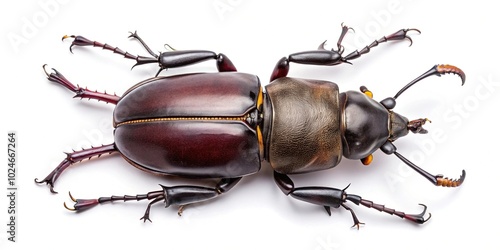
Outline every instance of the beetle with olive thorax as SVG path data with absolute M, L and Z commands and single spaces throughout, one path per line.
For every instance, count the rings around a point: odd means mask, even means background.
M 286 174 L 302 173 L 332 168 L 340 162 L 342 155 L 349 159 L 358 159 L 367 165 L 371 162 L 373 152 L 382 147 L 384 152 L 393 148 L 392 142 L 401 137 L 407 135 L 410 130 L 416 133 L 427 133 L 422 127 L 428 119 L 419 119 L 412 121 L 401 115 L 391 110 L 395 105 L 395 98 L 388 98 L 380 103 L 372 99 L 372 93 L 362 85 L 361 92 L 351 91 L 339 93 L 337 84 L 327 81 L 311 80 L 283 77 L 274 81 L 266 87 L 267 94 L 269 101 L 263 110 L 271 115 L 265 115 L 264 124 L 269 123 L 266 127 L 270 127 L 267 141 L 267 159 L 275 171 Z M 464 75 L 458 68 L 448 65 L 440 65 L 433 68 L 427 73 L 415 80 L 420 80 L 429 75 L 438 74 L 438 66 L 442 72 Z
M 274 172 L 274 180 L 283 193 L 297 199 L 322 206 L 331 215 L 331 208 L 343 207 L 351 213 L 355 226 L 362 225 L 347 201 L 422 224 L 430 218 L 425 216 L 426 208 L 419 214 L 406 214 L 346 192 L 346 188 L 342 189 L 326 187 L 296 187 L 288 175 L 319 171 L 335 167 L 340 163 L 342 157 L 361 160 L 362 164 L 370 164 L 374 152 L 379 149 L 389 155 L 393 154 L 410 167 L 437 186 L 454 187 L 460 186 L 465 178 L 465 170 L 459 179 L 451 179 L 429 173 L 399 154 L 393 142 L 409 133 L 427 133 L 423 126 L 429 119 L 423 118 L 410 121 L 405 117 L 393 111 L 398 97 L 414 84 L 432 75 L 455 74 L 465 83 L 465 74 L 461 69 L 450 65 L 437 65 L 407 84 L 393 97 L 389 97 L 379 102 L 373 99 L 372 93 L 363 85 L 359 91 L 340 92 L 338 84 L 328 81 L 287 77 L 290 63 L 332 66 L 350 62 L 384 42 L 412 39 L 406 33 L 417 29 L 403 29 L 374 41 L 362 49 L 343 56 L 344 49 L 341 43 L 349 28 L 342 24 L 342 32 L 337 43 L 337 49 L 326 50 L 323 43 L 315 50 L 296 53 L 280 59 L 272 73 L 270 83 L 263 89 L 258 76 L 237 72 L 233 64 L 225 55 L 203 50 L 171 51 L 155 54 L 135 32 L 130 35 L 139 41 L 152 57 L 136 56 L 112 46 L 87 39 L 81 36 L 64 36 L 63 39 L 74 38 L 70 50 L 75 46 L 89 46 L 100 47 L 136 61 L 136 65 L 157 63 L 160 67 L 157 75 L 133 86 L 120 97 L 88 90 L 72 83 L 56 70 L 52 73 L 46 72 L 48 79 L 61 85 L 75 93 L 75 97 L 94 99 L 117 105 L 113 115 L 115 143 L 68 153 L 66 158 L 43 180 L 34 179 L 38 183 L 46 183 L 54 193 L 54 184 L 63 171 L 74 163 L 104 154 L 118 153 L 130 164 L 149 173 L 190 178 L 221 178 L 214 186 L 161 186 L 162 190 L 152 191 L 146 194 L 104 197 L 96 199 L 75 199 L 70 195 L 75 204 L 67 209 L 78 211 L 111 201 L 151 200 L 142 219 L 149 220 L 150 206 L 162 200 L 167 207 L 174 205 L 178 206 L 180 216 L 185 206 L 214 198 L 229 191 L 245 176 L 259 172 L 262 160 L 268 161 Z M 181 67 L 211 59 L 215 60 L 219 73 L 202 73 L 167 76 L 158 76 L 161 71 L 168 68 Z

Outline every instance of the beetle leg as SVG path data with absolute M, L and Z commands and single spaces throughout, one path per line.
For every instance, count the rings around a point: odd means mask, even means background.
M 150 209 L 152 205 L 156 203 L 165 199 L 163 196 L 160 196 L 158 197 L 148 204 L 147 208 L 143 217 L 142 217 L 139 219 L 144 221 L 145 223 L 147 219 L 149 221 L 152 222 L 149 216 L 150 212 Z
M 165 199 L 163 191 L 159 191 L 153 191 L 146 194 L 141 194 L 133 196 L 129 195 L 119 196 L 101 197 L 97 199 L 76 199 L 69 193 L 71 200 L 75 203 L 72 208 L 68 207 L 64 202 L 64 207 L 69 210 L 79 212 L 86 210 L 96 205 L 105 203 L 109 202 L 120 201 L 139 201 L 147 199 L 152 201 L 148 205 L 146 210 L 144 216 L 139 219 L 146 221 L 147 220 L 151 221 L 149 217 L 150 211 L 151 206 L 156 203 Z
M 80 151 L 75 151 L 71 153 L 66 153 L 66 158 L 46 177 L 40 181 L 36 177 L 35 182 L 39 184 L 45 183 L 49 185 L 51 193 L 58 193 L 54 189 L 54 185 L 59 176 L 70 166 L 75 163 L 81 161 L 85 159 L 90 159 L 95 156 L 99 157 L 102 155 L 107 153 L 110 154 L 117 151 L 114 143 L 110 144 L 97 147 L 93 147 L 89 149 L 84 149 Z
M 160 62 L 161 68 L 158 72 L 157 75 L 164 69 L 174 67 L 184 66 L 188 64 L 194 63 L 208 59 L 215 58 L 217 61 L 217 67 L 219 72 L 236 71 L 235 67 L 229 59 L 224 54 L 220 54 L 216 55 L 212 52 L 208 51 L 180 51 L 173 60 L 179 65 L 171 66 L 172 62 L 165 62 L 169 65 L 165 65 L 161 59 Z M 129 38 L 133 38 L 137 39 L 148 52 L 151 55 L 156 58 L 159 58 L 159 56 L 153 52 L 150 48 L 137 33 L 137 31 L 133 32 L 135 33 L 130 32 Z M 165 47 L 167 47 L 173 51 L 177 51 L 169 45 L 165 43 Z M 166 52 L 160 56 L 170 56 L 170 53 Z M 207 59 L 206 52 L 210 54 Z M 190 62 L 181 62 L 185 60 Z
M 356 50 L 344 57 L 342 55 L 344 51 L 344 48 L 341 43 L 346 34 L 350 28 L 342 24 L 342 31 L 337 43 L 337 50 L 326 50 L 324 46 L 326 41 L 319 45 L 318 50 L 300 52 L 292 54 L 279 60 L 274 69 L 271 75 L 271 82 L 281 77 L 285 77 L 288 73 L 289 69 L 289 63 L 292 62 L 302 64 L 306 64 L 322 66 L 332 66 L 344 63 L 350 63 L 349 61 L 357 58 L 369 52 L 371 48 L 378 46 L 380 43 L 384 43 L 390 41 L 394 41 L 408 39 L 411 47 L 412 43 L 412 39 L 406 34 L 410 31 L 415 31 L 419 33 L 421 32 L 417 29 L 402 29 L 390 35 L 381 38 L 364 47 L 361 51 Z
M 341 55 L 344 51 L 344 47 L 342 44 L 342 42 L 345 36 L 349 30 L 355 31 L 354 30 L 354 29 L 345 25 L 343 23 L 341 24 L 342 30 L 342 31 L 337 42 L 337 50 Z M 326 40 L 318 46 L 318 50 L 326 50 L 325 47 L 325 45 L 327 41 Z M 333 49 L 332 50 L 333 52 Z
M 105 43 L 104 44 L 99 42 L 90 40 L 82 36 L 69 35 L 64 35 L 62 40 L 69 38 L 73 38 L 72 44 L 70 46 L 70 50 L 73 54 L 72 48 L 75 46 L 87 46 L 100 47 L 100 48 L 112 51 L 114 53 L 119 54 L 125 57 L 125 58 L 135 60 L 136 64 L 132 68 L 136 66 L 136 65 L 140 65 L 150 63 L 157 63 L 159 60 L 155 57 L 148 57 L 133 55 L 120 49 L 121 48 L 111 46 Z
M 117 54 L 124 56 L 125 58 L 135 60 L 136 64 L 132 68 L 138 65 L 153 63 L 158 63 L 160 68 L 156 75 L 156 76 L 163 70 L 170 68 L 180 67 L 195 63 L 198 63 L 210 59 L 215 59 L 217 63 L 217 67 L 220 72 L 236 71 L 236 68 L 232 62 L 223 54 L 217 54 L 211 51 L 199 50 L 170 51 L 161 53 L 158 55 L 152 51 L 148 45 L 138 36 L 137 32 L 132 33 L 129 37 L 137 39 L 152 57 L 149 57 L 133 55 L 118 48 L 108 45 L 108 44 L 90 40 L 82 36 L 68 35 L 63 36 L 62 40 L 69 38 L 74 38 L 70 47 L 70 51 L 73 53 L 72 48 L 75 46 L 88 46 L 99 47 L 103 49 L 109 50 Z
M 54 72 L 49 74 L 46 69 L 46 63 L 43 68 L 47 76 L 49 81 L 55 82 L 71 91 L 76 94 L 74 97 L 86 98 L 90 99 L 94 99 L 108 103 L 116 104 L 120 98 L 117 94 L 111 95 L 106 93 L 102 93 L 95 91 L 88 90 L 87 88 L 82 88 L 73 84 L 68 80 L 58 71 L 52 68 Z
M 399 217 L 420 224 L 424 224 L 430 217 L 424 220 L 424 216 L 426 211 L 426 207 L 424 204 L 424 211 L 417 215 L 410 214 L 408 215 L 402 212 L 374 203 L 371 201 L 363 199 L 357 195 L 347 194 L 345 191 L 347 187 L 342 190 L 328 187 L 303 187 L 295 188 L 292 180 L 287 175 L 274 172 L 274 177 L 275 181 L 284 194 L 303 201 L 322 206 L 326 209 L 327 213 L 331 216 L 330 207 L 337 208 L 341 206 L 350 212 L 354 222 L 353 227 L 358 227 L 362 224 L 357 217 L 352 209 L 345 204 L 345 202 L 350 201 L 357 205 L 362 205 L 369 208 L 373 208 L 391 215 L 395 215 Z
M 300 52 L 292 54 L 287 57 L 281 58 L 276 65 L 271 75 L 270 81 L 272 82 L 276 79 L 287 76 L 289 69 L 289 62 L 293 62 L 301 64 L 323 65 L 330 66 L 339 64 L 343 62 L 341 56 L 344 51 L 344 47 L 341 43 L 350 28 L 342 23 L 342 31 L 337 42 L 337 50 L 329 50 L 325 49 L 326 40 L 318 46 L 317 50 Z
M 172 205 L 179 205 L 178 215 L 181 216 L 185 206 L 191 204 L 209 200 L 229 191 L 233 187 L 241 180 L 241 176 L 237 178 L 225 178 L 221 180 L 216 184 L 214 188 L 203 187 L 199 186 L 166 186 L 160 185 L 163 189 L 165 200 L 165 206 L 168 207 Z
M 139 201 L 147 199 L 152 200 L 147 207 L 144 216 L 139 218 L 145 222 L 147 220 L 151 221 L 149 217 L 151 206 L 156 203 L 163 200 L 165 201 L 165 207 L 168 207 L 172 205 L 178 205 L 179 207 L 178 214 L 180 217 L 186 205 L 204 201 L 214 198 L 221 194 L 228 192 L 233 187 L 241 180 L 241 177 L 237 178 L 226 178 L 219 181 L 215 186 L 211 188 L 199 186 L 171 186 L 171 187 L 160 185 L 163 189 L 159 191 L 153 191 L 146 194 L 130 195 L 119 196 L 101 197 L 97 199 L 75 199 L 69 193 L 71 200 L 75 203 L 72 208 L 68 207 L 65 202 L 64 205 L 69 211 L 82 211 L 92 207 L 98 204 L 102 204 L 107 202 L 122 201 Z
M 132 32 L 134 33 L 130 32 L 129 38 L 133 38 L 138 40 L 141 44 L 147 51 L 147 52 L 155 58 L 158 58 L 158 55 L 151 50 L 150 48 L 137 33 L 137 31 Z
M 342 202 L 341 206 L 350 212 L 353 219 L 354 223 L 352 227 L 357 227 L 358 231 L 360 226 L 360 225 L 364 225 L 365 223 L 360 222 L 353 210 L 353 209 L 349 207 L 343 203 Z
M 364 47 L 361 51 L 356 50 L 352 52 L 343 58 L 346 62 L 358 58 L 362 55 L 367 53 L 370 52 L 371 48 L 375 47 L 382 43 L 384 43 L 390 41 L 395 41 L 402 40 L 406 39 L 410 41 L 410 45 L 408 46 L 411 46 L 413 42 L 412 39 L 406 34 L 410 31 L 415 31 L 419 33 L 420 34 L 421 32 L 417 29 L 411 28 L 413 29 L 402 29 L 390 35 L 386 36 L 374 41 L 369 45 Z
M 362 205 L 368 208 L 372 208 L 377 210 L 381 212 L 384 212 L 391 215 L 394 215 L 418 224 L 422 224 L 426 222 L 431 218 L 431 214 L 429 212 L 429 217 L 424 218 L 427 210 L 427 206 L 423 204 L 418 204 L 424 207 L 424 209 L 421 213 L 417 214 L 407 214 L 403 212 L 390 208 L 388 208 L 383 205 L 374 203 L 373 201 L 362 199 L 359 195 L 346 194 L 346 199 L 352 202 L 357 205 Z M 353 218 L 356 226 L 357 219 L 354 214 Z
M 287 57 L 282 57 L 277 63 L 272 73 L 270 78 L 270 82 L 282 77 L 286 77 L 289 71 L 289 61 Z
M 222 53 L 218 54 L 214 52 L 206 50 L 175 50 L 173 51 L 162 52 L 159 57 L 160 71 L 164 69 L 182 67 L 212 59 L 216 60 L 216 65 L 219 72 L 227 72 L 238 71 L 234 65 L 228 57 Z
M 279 60 L 274 69 L 271 75 L 271 82 L 279 78 L 284 77 L 288 74 L 289 68 L 289 63 L 292 62 L 301 64 L 305 64 L 323 66 L 331 66 L 340 64 L 345 62 L 341 55 L 338 51 L 334 51 L 319 49 L 321 50 L 316 50 L 300 52 L 292 54 Z

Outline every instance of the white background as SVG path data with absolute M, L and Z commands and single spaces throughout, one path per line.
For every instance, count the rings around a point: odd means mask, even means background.
M 499 248 L 497 183 L 500 175 L 498 163 L 498 119 L 500 75 L 498 71 L 498 12 L 489 1 L 415 1 L 393 0 L 367 1 L 255 1 L 235 0 L 181 1 L 140 1 L 139 5 L 122 2 L 38 0 L 34 1 L 10 1 L 1 8 L 1 45 L 2 91 L 1 104 L 3 143 L 1 152 L 6 152 L 7 131 L 14 130 L 18 133 L 18 230 L 16 244 L 6 241 L 7 203 L 5 194 L 0 198 L 0 249 L 25 249 L 29 247 L 82 249 L 97 246 L 136 249 L 375 249 Z M 33 179 L 45 177 L 66 156 L 61 152 L 113 142 L 111 121 L 113 105 L 73 98 L 69 91 L 46 80 L 41 66 L 46 63 L 62 72 L 71 82 L 94 89 L 120 94 L 137 82 L 154 75 L 157 69 L 154 64 L 130 69 L 134 62 L 106 51 L 90 48 L 75 48 L 72 55 L 68 50 L 71 41 L 60 42 L 63 35 L 81 35 L 119 47 L 134 54 L 147 55 L 138 42 L 127 39 L 128 32 L 136 30 L 154 50 L 163 50 L 165 42 L 177 49 L 206 49 L 227 54 L 240 71 L 258 75 L 265 85 L 277 60 L 291 53 L 313 49 L 326 38 L 330 48 L 336 44 L 342 21 L 356 30 L 345 38 L 346 53 L 403 28 L 419 28 L 423 34 L 412 33 L 413 47 L 406 41 L 383 44 L 349 65 L 319 67 L 291 64 L 290 76 L 329 80 L 338 83 L 343 91 L 366 85 L 378 100 L 394 95 L 405 84 L 438 63 L 448 63 L 461 67 L 467 74 L 467 83 L 461 88 L 458 76 L 430 77 L 409 90 L 399 98 L 395 111 L 411 118 L 427 117 L 433 121 L 425 127 L 431 132 L 426 135 L 410 135 L 396 142 L 399 151 L 431 173 L 457 178 L 463 168 L 467 171 L 466 181 L 460 188 L 450 189 L 435 186 L 403 165 L 396 157 L 377 152 L 371 165 L 366 167 L 359 162 L 344 159 L 338 167 L 332 170 L 293 177 L 297 186 L 318 185 L 343 188 L 350 183 L 349 192 L 408 213 L 420 213 L 419 203 L 427 204 L 433 217 L 426 225 L 414 225 L 397 217 L 349 204 L 365 224 L 359 231 L 351 228 L 352 218 L 344 209 L 334 210 L 329 218 L 323 208 L 285 197 L 275 185 L 269 165 L 264 164 L 260 173 L 245 178 L 231 192 L 216 200 L 188 207 L 180 218 L 174 208 L 164 209 L 160 203 L 151 210 L 152 224 L 139 221 L 147 205 L 147 201 L 98 206 L 82 213 L 73 213 L 63 209 L 62 202 L 69 202 L 68 191 L 78 198 L 144 193 L 159 189 L 158 183 L 169 185 L 194 182 L 177 178 L 167 179 L 149 175 L 130 166 L 117 155 L 78 164 L 66 171 L 55 185 L 59 195 L 52 195 L 46 186 L 34 184 Z M 183 69 L 174 69 L 162 74 L 176 74 L 182 72 L 215 71 L 215 63 L 210 61 Z M 6 171 L 2 170 L 1 185 L 6 187 Z M 213 185 L 214 181 L 203 181 L 202 185 Z M 6 168 L 6 154 L 2 158 Z

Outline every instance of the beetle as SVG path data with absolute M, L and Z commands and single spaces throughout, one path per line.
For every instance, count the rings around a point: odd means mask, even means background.
M 373 99 L 371 91 L 362 85 L 359 91 L 340 92 L 337 84 L 328 81 L 287 77 L 291 63 L 331 66 L 347 63 L 367 53 L 379 44 L 391 41 L 409 40 L 410 46 L 413 42 L 407 32 L 421 32 L 417 29 L 403 29 L 374 41 L 360 51 L 356 50 L 345 56 L 342 40 L 351 28 L 342 24 L 342 30 L 335 49 L 327 50 L 324 42 L 315 50 L 294 53 L 280 59 L 273 70 L 269 84 L 263 88 L 257 76 L 239 72 L 226 55 L 204 50 L 173 50 L 155 54 L 135 31 L 130 37 L 138 40 L 151 56 L 136 56 L 115 47 L 79 36 L 64 36 L 63 40 L 72 37 L 70 52 L 76 46 L 90 46 L 102 48 L 136 61 L 136 65 L 156 63 L 160 66 L 156 76 L 138 83 L 125 92 L 121 97 L 89 90 L 73 84 L 54 68 L 51 73 L 43 66 L 48 79 L 76 93 L 75 97 L 94 99 L 117 105 L 113 111 L 114 143 L 67 153 L 65 159 L 43 180 L 34 179 L 37 184 L 46 183 L 54 194 L 54 184 L 63 171 L 75 163 L 105 154 L 118 153 L 129 163 L 139 169 L 153 174 L 191 178 L 215 178 L 220 179 L 216 185 L 211 187 L 189 185 L 173 186 L 160 185 L 162 189 L 144 194 L 106 197 L 95 199 L 76 199 L 69 194 L 74 203 L 73 207 L 64 206 L 71 211 L 81 211 L 99 204 L 116 201 L 151 200 L 141 220 L 150 221 L 150 209 L 153 204 L 163 201 L 167 207 L 174 205 L 179 206 L 178 215 L 187 205 L 212 199 L 229 191 L 245 176 L 253 174 L 260 170 L 262 161 L 268 161 L 274 172 L 274 180 L 283 193 L 299 200 L 322 206 L 330 216 L 332 208 L 342 207 L 350 212 L 354 223 L 353 227 L 359 228 L 361 223 L 346 201 L 372 208 L 421 224 L 425 223 L 431 215 L 426 216 L 427 207 L 422 204 L 424 210 L 418 214 L 406 214 L 346 192 L 346 188 L 342 189 L 327 187 L 296 187 L 289 175 L 325 170 L 337 166 L 342 157 L 361 160 L 364 165 L 370 164 L 373 152 L 379 149 L 389 155 L 394 155 L 411 168 L 437 186 L 458 187 L 463 183 L 466 175 L 464 169 L 459 179 L 446 178 L 442 175 L 432 175 L 399 154 L 393 142 L 409 133 L 427 133 L 423 126 L 429 120 L 425 118 L 411 120 L 393 111 L 398 97 L 414 84 L 430 76 L 451 73 L 459 76 L 464 85 L 466 77 L 462 70 L 452 65 L 436 65 L 406 85 L 393 97 L 389 97 L 379 102 Z M 196 73 L 168 76 L 158 76 L 162 70 L 195 64 L 207 60 L 216 60 L 218 73 Z

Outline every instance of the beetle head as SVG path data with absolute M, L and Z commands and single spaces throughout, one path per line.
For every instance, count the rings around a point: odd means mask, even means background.
M 427 131 L 422 127 L 428 119 L 419 119 L 411 121 L 403 116 L 386 107 L 383 102 L 379 103 L 367 95 L 356 91 L 348 91 L 340 95 L 340 100 L 344 107 L 342 115 L 342 129 L 343 153 L 344 157 L 351 159 L 362 159 L 368 156 L 378 149 L 388 141 L 392 142 L 399 138 L 407 135 L 411 131 L 414 133 L 426 133 Z
M 340 95 L 340 101 L 343 107 L 342 120 L 342 131 L 343 153 L 344 157 L 351 159 L 362 159 L 368 156 L 388 142 L 394 141 L 401 137 L 405 136 L 410 132 L 423 134 L 428 132 L 422 126 L 429 120 L 425 118 L 410 121 L 405 117 L 393 111 L 393 109 L 396 105 L 396 99 L 405 91 L 416 83 L 430 76 L 435 75 L 439 76 L 450 73 L 458 75 L 461 79 L 463 84 L 465 80 L 465 73 L 460 69 L 451 65 L 436 65 L 406 85 L 393 97 L 389 97 L 379 102 L 372 99 L 373 95 L 363 86 L 360 88 L 361 92 L 353 91 L 348 91 Z
M 425 78 L 432 75 L 440 76 L 447 73 L 457 74 L 461 78 L 463 86 L 465 79 L 465 73 L 460 69 L 451 65 L 435 65 L 435 66 L 403 87 L 394 97 L 390 97 L 383 100 L 380 103 L 386 110 L 389 114 L 389 133 L 390 135 L 384 143 L 380 147 L 381 151 L 389 155 L 393 154 L 399 158 L 403 162 L 411 168 L 437 186 L 454 187 L 460 186 L 463 182 L 465 178 L 465 171 L 463 170 L 460 179 L 454 179 L 446 178 L 442 175 L 433 175 L 424 170 L 413 163 L 397 152 L 397 148 L 392 142 L 397 139 L 406 135 L 410 132 L 424 134 L 428 132 L 422 126 L 429 120 L 426 118 L 409 121 L 406 117 L 400 115 L 392 111 L 396 104 L 396 100 L 403 92 L 416 83 Z M 363 164 L 369 164 L 372 158 L 368 156 L 362 159 Z M 367 92 L 366 88 L 362 88 L 362 92 Z M 372 96 L 371 91 L 368 96 Z

